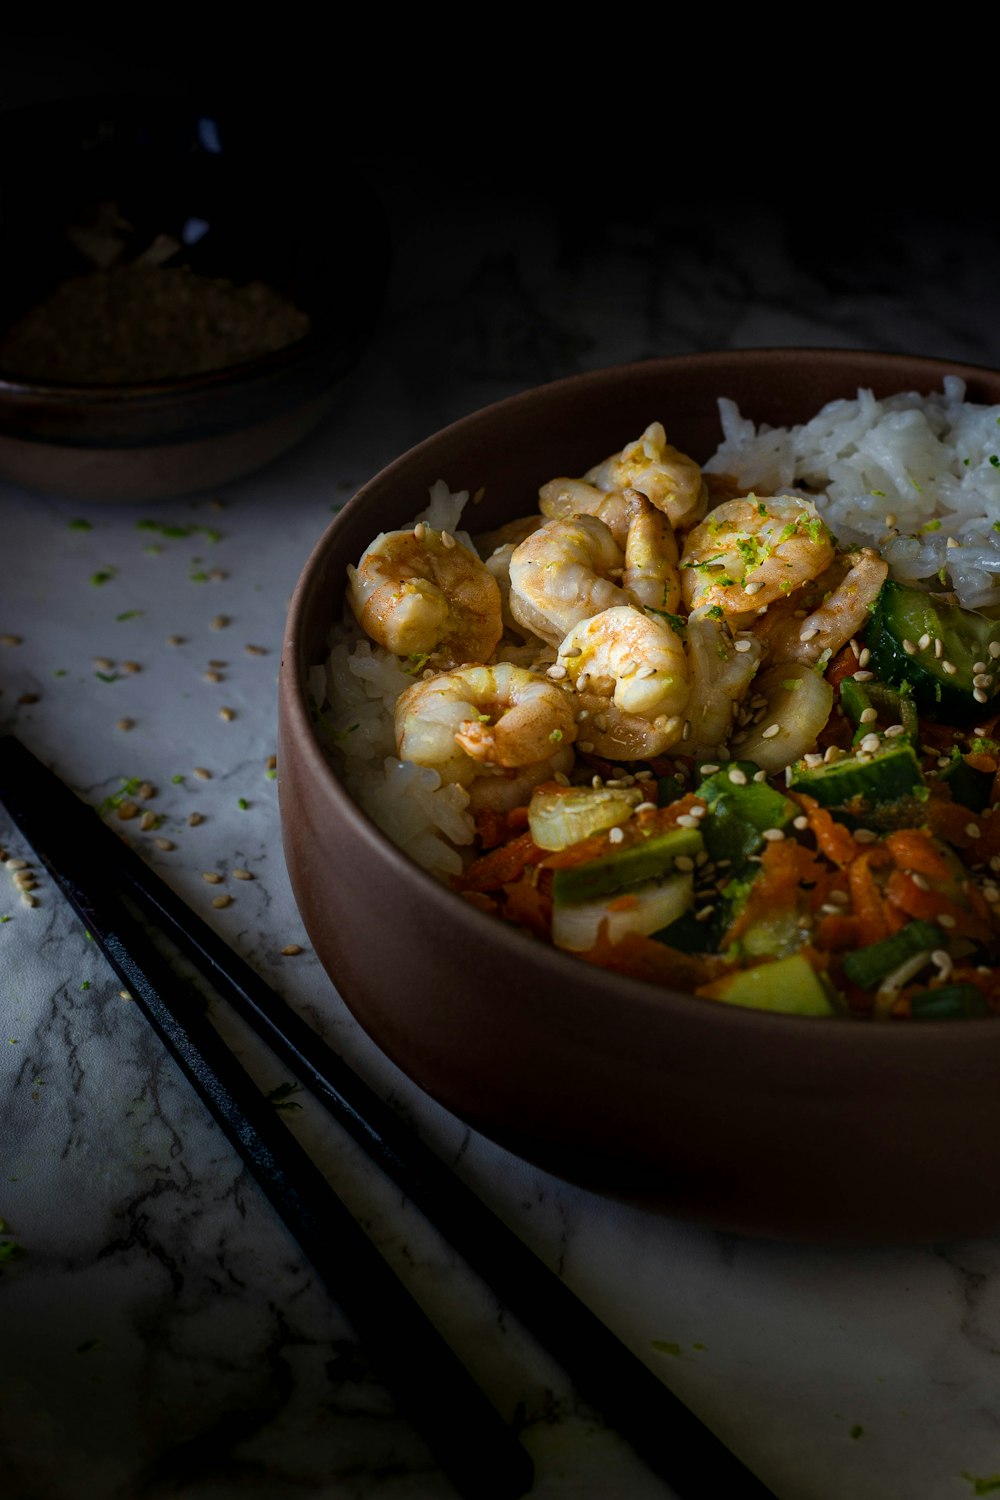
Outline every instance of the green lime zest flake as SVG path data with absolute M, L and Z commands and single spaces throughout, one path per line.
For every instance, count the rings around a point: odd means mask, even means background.
M 11 1240 L 0 1242 L 0 1266 L 10 1263 L 26 1254 L 24 1248 L 18 1242 Z
M 0 925 L 11 921 L 12 917 L 8 914 L 0 915 Z
M 1000 468 L 1000 456 L 993 454 L 989 458 L 990 465 L 996 468 Z
M 886 492 L 881 490 L 873 489 L 870 492 L 873 497 L 880 498 L 886 498 Z
M 76 1348 L 77 1354 L 83 1354 L 91 1352 L 101 1347 L 102 1342 L 97 1336 L 83 1340 Z
M 265 775 L 267 779 L 275 780 L 277 775 L 277 771 L 273 768 L 269 768 L 265 770 Z
M 992 525 L 992 529 L 995 531 L 1000 532 L 1000 520 L 993 522 Z
M 121 674 L 116 672 L 108 673 L 101 671 L 95 671 L 94 675 L 100 680 L 107 683 L 112 683 L 121 679 Z
M 196 534 L 205 535 L 212 544 L 216 543 L 222 539 L 223 533 L 216 528 L 204 525 L 184 525 L 163 523 L 153 519 L 145 519 L 136 523 L 136 529 L 155 532 L 169 539 L 184 539 Z
M 681 1355 L 682 1351 L 682 1346 L 677 1342 L 655 1339 L 651 1341 L 651 1346 L 656 1352 L 668 1354 L 676 1357 Z
M 69 521 L 68 526 L 69 530 L 82 531 L 88 531 L 94 528 L 91 523 L 87 520 L 80 518 L 76 518 Z
M 91 986 L 91 982 L 88 980 L 82 981 L 79 987 L 81 991 L 85 991 L 89 990 Z
M 412 653 L 405 659 L 405 663 L 401 658 L 400 663 L 401 670 L 408 675 L 415 676 L 420 672 L 429 658 L 429 653 Z
M 936 532 L 941 529 L 942 523 L 940 519 L 932 519 L 924 524 L 920 529 L 921 534 Z
M 143 612 L 139 609 L 131 609 L 118 613 L 115 618 L 117 622 L 123 622 L 141 616 Z
M 563 730 L 556 728 L 549 733 L 549 740 L 558 743 L 562 741 L 563 737 Z
M 980 1496 L 1000 1491 L 1000 1474 L 995 1474 L 988 1476 L 976 1476 L 963 1469 L 961 1476 L 972 1485 L 974 1495 Z
M 849 1435 L 853 1440 L 857 1440 L 864 1434 L 864 1427 L 860 1424 L 855 1424 L 850 1429 Z
M 802 679 L 797 678 L 782 681 L 782 687 L 787 691 L 796 691 L 801 688 L 802 683 Z
M 247 810 L 250 805 L 247 799 L 241 796 L 238 800 L 238 805 L 241 810 Z
M 60 678 L 68 675 L 67 669 L 60 668 L 53 671 L 53 677 Z
M 108 567 L 97 571 L 91 575 L 91 584 L 96 587 L 102 586 L 114 578 L 116 571 L 113 567 Z
M 301 1091 L 301 1087 L 298 1083 L 287 1081 L 278 1085 L 267 1093 L 266 1097 L 278 1110 L 294 1110 L 301 1109 L 302 1105 L 290 1097 L 296 1093 Z
M 203 568 L 193 568 L 189 575 L 189 581 L 200 583 L 205 582 L 209 580 L 209 574 Z
M 98 815 L 102 816 L 109 811 L 118 807 L 124 801 L 136 795 L 144 784 L 143 779 L 138 777 L 127 778 L 120 777 L 120 789 L 106 797 L 97 809 Z
M 171 779 L 171 783 L 175 785 L 183 784 L 185 780 L 185 775 L 177 773 Z

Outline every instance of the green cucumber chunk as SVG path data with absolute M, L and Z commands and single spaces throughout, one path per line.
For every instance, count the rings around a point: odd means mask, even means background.
M 830 1017 L 837 1013 L 824 982 L 802 954 L 794 954 L 732 974 L 724 986 L 715 991 L 712 998 L 728 1004 L 775 1013 L 812 1017 Z
M 763 831 L 772 828 L 784 829 L 800 811 L 793 802 L 766 782 L 753 779 L 759 768 L 754 762 L 732 762 L 701 781 L 696 794 L 705 801 L 709 810 L 700 824 L 706 850 L 714 863 L 725 860 L 736 870 L 764 846 Z
M 677 827 L 658 834 L 650 834 L 644 841 L 618 846 L 609 844 L 606 852 L 588 862 L 554 870 L 552 893 L 554 904 L 558 906 L 603 899 L 642 882 L 663 878 L 672 873 L 675 859 L 682 855 L 694 856 L 703 849 L 703 841 L 698 830 Z
M 991 1009 L 978 989 L 971 984 L 955 984 L 915 993 L 911 999 L 911 1018 L 916 1019 L 971 1019 L 992 1015 Z
M 919 737 L 919 720 L 911 689 L 907 683 L 902 684 L 900 690 L 877 680 L 867 683 L 860 683 L 849 677 L 842 680 L 840 686 L 840 700 L 845 713 L 855 728 L 854 743 L 856 744 L 869 733 L 881 731 L 898 724 L 902 725 L 910 742 L 916 744 Z M 869 710 L 875 710 L 875 719 L 862 723 L 862 715 Z
M 842 961 L 843 972 L 852 983 L 865 990 L 874 990 L 887 977 L 909 959 L 924 951 L 932 951 L 940 947 L 945 940 L 944 933 L 933 924 L 919 920 L 909 923 L 891 936 L 845 955 Z
M 896 741 L 886 742 L 885 747 L 871 756 L 849 755 L 811 768 L 800 761 L 792 767 L 789 783 L 791 789 L 807 794 L 825 807 L 842 807 L 856 801 L 872 805 L 895 802 L 926 793 L 926 787 L 918 759 L 912 745 L 901 737 Z
M 863 636 L 871 655 L 867 666 L 880 680 L 897 686 L 909 682 L 918 708 L 929 716 L 956 722 L 967 722 L 989 712 L 989 707 L 1000 689 L 1000 677 L 989 649 L 992 642 L 1000 643 L 1000 621 L 944 600 L 923 589 L 888 580 L 882 586 Z M 985 663 L 988 682 L 980 683 L 982 702 L 973 696 L 976 663 Z M 922 648 L 919 644 L 926 636 L 931 644 Z M 938 639 L 942 644 L 939 656 L 934 645 Z M 917 649 L 907 652 L 904 642 Z
M 952 746 L 950 764 L 940 772 L 940 778 L 949 788 L 953 801 L 974 812 L 980 812 L 988 805 L 995 778 L 994 773 L 978 770 L 970 766 L 958 746 Z

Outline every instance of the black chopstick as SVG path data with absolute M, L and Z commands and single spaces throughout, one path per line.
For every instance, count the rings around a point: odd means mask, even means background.
M 442 1161 L 250 967 L 160 879 L 133 850 L 12 736 L 0 737 L 0 798 L 41 857 L 67 830 L 88 849 L 88 864 L 97 860 L 107 882 L 123 884 L 140 909 L 146 911 L 278 1056 L 302 1078 L 326 1107 L 571 1375 L 582 1395 L 628 1439 L 653 1470 L 667 1480 L 685 1500 L 724 1494 L 755 1500 L 775 1500 L 772 1493 Z
M 246 1072 L 234 1058 L 206 1016 L 200 995 L 174 975 L 115 891 L 115 865 L 93 845 L 93 823 L 83 829 L 71 806 L 45 789 L 39 767 L 29 768 L 24 748 L 8 739 L 0 740 L 0 798 L 127 989 L 213 1115 L 353 1325 L 374 1366 L 461 1495 L 474 1499 L 515 1500 L 531 1487 L 534 1469 L 528 1454 Z

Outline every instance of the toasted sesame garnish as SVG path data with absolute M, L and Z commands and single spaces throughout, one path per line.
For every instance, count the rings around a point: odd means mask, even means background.
M 809 824 L 808 816 L 800 815 L 793 819 L 793 827 L 800 831 L 803 831 L 808 828 Z
M 219 711 L 219 717 L 227 722 L 232 722 L 236 716 L 235 710 L 230 707 L 222 707 Z
M 865 828 L 859 828 L 854 830 L 852 836 L 855 842 L 863 844 L 869 844 L 875 842 L 878 837 L 877 833 L 872 830 Z
M 231 622 L 230 617 L 221 614 L 214 617 L 211 623 L 211 628 L 217 630 L 226 628 Z
M 270 755 L 265 762 L 265 769 L 272 770 L 276 769 L 277 763 L 277 757 L 274 755 Z
M 211 905 L 215 908 L 224 908 L 231 904 L 233 899 L 229 894 L 223 893 L 212 898 Z
M 218 884 L 222 882 L 223 876 L 217 872 L 209 871 L 202 872 L 202 880 L 211 884 Z
M 133 675 L 142 671 L 141 665 L 134 661 L 122 661 L 122 671 Z
M 23 643 L 23 638 L 19 635 L 8 633 L 0 635 L 0 645 L 11 647 L 19 645 Z
M 852 673 L 852 680 L 861 683 L 867 682 L 873 680 L 874 675 L 871 671 L 859 670 Z
M 971 822 L 965 825 L 964 832 L 971 840 L 977 840 L 981 835 L 981 831 L 979 825 L 974 822 Z
M 942 670 L 948 675 L 955 675 L 958 670 L 957 666 L 948 660 L 942 660 Z
M 698 827 L 698 819 L 689 814 L 682 814 L 677 817 L 677 825 L 686 828 L 692 829 Z
M 282 955 L 287 956 L 295 956 L 301 954 L 303 950 L 300 945 L 292 943 L 283 946 L 281 950 Z
M 555 664 L 548 667 L 546 674 L 548 678 L 554 681 L 558 681 L 564 679 L 567 675 L 567 670 L 565 666 L 559 664 Z
M 117 729 L 123 732 L 131 731 L 134 727 L 135 723 L 134 719 L 128 717 L 119 719 L 116 723 Z
M 908 871 L 909 877 L 913 884 L 922 891 L 926 892 L 930 890 L 930 884 L 926 877 L 919 871 Z
M 456 540 L 448 531 L 442 531 L 440 537 L 442 545 L 446 550 L 450 550 L 456 546 Z
M 200 825 L 204 820 L 204 815 L 197 811 L 189 813 L 187 821 L 189 826 L 194 827 Z
M 904 639 L 902 642 L 902 646 L 905 653 L 910 656 L 915 656 L 918 652 L 918 647 L 914 642 L 908 639 Z
M 211 771 L 203 767 L 194 767 L 194 775 L 200 779 L 206 780 L 211 779 L 212 775 Z
M 413 528 L 413 534 L 415 539 L 419 542 L 423 542 L 426 535 L 426 527 L 424 522 L 417 522 Z
M 922 651 L 926 650 L 931 645 L 931 638 L 929 634 L 925 633 L 921 635 L 918 641 L 918 648 Z
M 105 657 L 94 657 L 93 664 L 96 669 L 104 671 L 110 671 L 114 668 L 115 663 L 112 659 Z
M 267 648 L 256 644 L 249 643 L 244 646 L 245 654 L 256 656 L 262 656 L 267 654 Z
M 728 772 L 728 780 L 735 785 L 747 785 L 747 775 L 740 767 L 732 766 Z
M 905 727 L 901 724 L 894 724 L 887 727 L 884 733 L 887 738 L 898 737 L 906 733 Z
M 946 912 L 941 912 L 937 914 L 935 919 L 940 926 L 946 929 L 953 929 L 956 925 L 956 918 L 952 915 Z
M 972 695 L 976 702 L 983 704 L 988 701 L 988 694 L 979 686 L 974 687 Z
M 762 738 L 769 739 L 777 736 L 780 732 L 780 725 L 776 723 L 771 723 L 762 733 Z
M 934 647 L 935 657 L 939 659 L 943 656 L 943 641 L 939 638 L 935 638 L 934 643 Z
M 860 717 L 860 723 L 865 724 L 875 722 L 878 717 L 877 710 L 873 707 L 864 709 Z
M 174 842 L 168 838 L 164 837 L 159 837 L 154 840 L 156 847 L 165 852 L 174 850 L 176 846 Z
M 216 670 L 209 669 L 203 675 L 205 681 L 214 684 L 222 682 L 223 680 L 221 673 Z
M 176 647 L 185 643 L 185 638 L 182 636 L 174 634 L 167 637 L 166 642 L 168 645 Z
M 245 881 L 254 879 L 252 872 L 243 867 L 235 868 L 231 871 L 232 877 L 238 880 Z
M 784 840 L 785 836 L 784 830 L 774 827 L 763 830 L 761 835 L 763 839 L 769 842 L 778 842 Z
M 621 827 L 615 826 L 610 829 L 608 833 L 609 842 L 616 844 L 621 843 L 624 839 L 624 832 Z
M 139 808 L 134 802 L 128 801 L 124 801 L 117 807 L 117 815 L 120 820 L 127 821 L 136 817 L 139 812 Z

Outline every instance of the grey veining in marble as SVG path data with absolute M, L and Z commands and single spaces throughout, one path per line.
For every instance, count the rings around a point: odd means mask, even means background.
M 999 233 L 987 217 L 884 215 L 858 244 L 772 202 L 684 200 L 652 208 L 643 192 L 590 214 L 543 172 L 469 183 L 461 169 L 375 152 L 366 164 L 390 206 L 398 248 L 393 283 L 379 335 L 325 427 L 268 469 L 224 490 L 150 507 L 83 505 L 0 487 L 0 672 L 0 720 L 91 803 L 148 782 L 136 819 L 106 816 L 167 881 L 290 1000 L 637 1353 L 785 1500 L 965 1500 L 1000 1475 L 1000 1244 L 985 1242 L 877 1250 L 760 1244 L 652 1216 L 555 1181 L 475 1135 L 413 1088 L 364 1037 L 308 948 L 283 867 L 274 776 L 276 680 L 287 601 L 307 554 L 337 508 L 374 471 L 445 422 L 503 396 L 574 371 L 691 349 L 806 344 L 903 350 L 986 364 L 1000 363 Z M 19 1247 L 0 1268 L 0 1483 L 17 1500 L 299 1500 L 444 1500 L 453 1493 L 370 1369 L 351 1329 L 43 872 L 27 906 L 9 868 L 0 871 L 1 1245 Z M 536 1464 L 538 1500 L 664 1500 L 670 1492 L 580 1398 L 567 1377 L 302 1093 L 284 1116 L 521 1435 Z M 218 1025 L 265 1091 L 288 1081 L 284 1069 L 221 1010 Z M 0 812 L 0 844 L 8 858 L 35 860 Z

